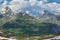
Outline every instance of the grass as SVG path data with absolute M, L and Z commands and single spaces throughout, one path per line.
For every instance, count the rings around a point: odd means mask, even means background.
M 25 37 L 18 38 L 17 40 L 39 40 L 48 39 L 54 37 L 54 35 L 52 34 L 48 35 L 42 35 L 38 37 L 40 38 L 34 38 L 37 37 L 37 36 Z

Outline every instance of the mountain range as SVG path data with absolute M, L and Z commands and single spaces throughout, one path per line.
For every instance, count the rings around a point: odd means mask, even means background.
M 41 8 L 37 6 L 30 6 L 28 7 L 19 9 L 21 13 L 22 11 L 23 15 L 24 13 L 36 18 L 37 19 L 48 19 L 46 20 L 55 19 L 53 20 L 57 19 L 55 20 L 60 20 L 60 15 L 57 15 L 53 13 L 48 10 L 44 10 Z M 8 16 L 12 17 L 12 16 L 17 14 L 11 10 L 8 6 L 4 7 L 1 7 L 0 14 L 0 18 L 2 18 L 4 16 Z M 37 8 L 36 9 L 36 7 L 37 7 Z M 38 10 L 38 11 L 37 12 L 37 10 Z
M 29 9 L 29 8 L 27 8 L 25 9 L 25 8 L 19 11 L 21 11 L 16 13 L 16 12 L 13 12 L 9 7 L 2 7 L 2 9 L 0 10 L 0 29 L 4 30 L 4 32 L 6 32 L 6 33 L 12 33 L 13 35 L 18 35 L 19 34 L 19 35 L 41 35 L 41 34 L 56 34 L 56 33 L 60 33 L 60 15 L 59 16 L 51 12 L 49 10 L 44 10 L 43 12 L 40 12 L 40 9 L 39 8 L 35 9 L 35 7 L 32 7 Z M 36 11 L 36 10 L 39 10 L 39 11 Z M 24 10 L 23 12 L 22 10 Z M 7 34 L 10 35 L 10 34 Z M 1 11 L 1 10 L 3 10 Z M 35 15 L 37 15 L 35 16 Z M 27 9 L 28 9 L 28 10 Z
M 52 19 L 53 17 L 54 21 L 56 19 L 56 20 L 60 20 L 60 15 L 57 15 L 53 12 L 46 9 L 41 8 L 37 6 L 31 6 L 27 7 L 19 9 L 21 11 L 19 12 L 26 13 L 31 16 L 35 17 L 37 19 Z M 55 19 L 54 19 L 54 18 L 55 18 Z

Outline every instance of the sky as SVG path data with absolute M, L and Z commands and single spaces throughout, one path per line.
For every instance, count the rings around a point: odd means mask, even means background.
M 35 8 L 37 9 L 37 7 L 41 7 L 39 8 L 41 12 L 41 9 L 40 8 L 48 10 L 53 12 L 57 14 L 59 14 L 60 12 L 60 0 L 0 0 L 0 6 L 4 6 L 8 5 L 13 11 L 20 11 L 20 9 L 28 7 L 28 8 L 31 7 L 37 6 Z M 29 8 L 29 10 L 30 10 L 30 9 Z M 36 10 L 36 11 L 37 11 L 38 10 Z

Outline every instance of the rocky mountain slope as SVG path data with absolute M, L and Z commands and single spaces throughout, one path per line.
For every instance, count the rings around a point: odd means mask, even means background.
M 44 10 L 44 13 L 41 15 L 42 14 L 38 15 L 39 20 L 40 19 L 52 20 L 59 21 L 60 19 L 60 15 L 56 15 L 51 12 L 47 10 Z
M 59 21 L 60 20 L 60 16 L 58 16 L 54 14 L 47 10 L 43 10 L 45 11 L 43 13 L 39 13 L 38 11 L 39 16 L 38 14 L 36 17 L 32 16 L 27 13 L 26 14 L 26 10 L 25 12 L 21 12 L 17 13 L 13 12 L 9 7 L 4 7 L 1 9 L 5 11 L 0 11 L 0 29 L 4 30 L 4 32 L 8 33 L 8 36 L 10 32 L 11 33 L 14 35 L 19 35 L 17 34 L 22 35 L 35 35 L 48 34 L 55 34 L 60 32 L 60 26 L 56 24 L 60 24 L 55 21 Z M 34 12 L 35 12 L 35 11 L 34 10 Z M 29 11 L 29 13 L 30 13 L 30 12 Z M 38 19 L 37 20 L 37 18 L 38 18 Z M 41 19 L 43 20 L 40 20 Z
M 14 35 L 19 35 L 17 34 L 22 35 L 36 35 L 45 34 L 43 35 L 50 34 L 55 34 L 60 32 L 59 29 L 60 31 L 60 26 L 59 26 L 56 24 L 50 23 L 40 20 L 35 19 L 35 18 L 28 15 L 28 14 L 20 13 L 22 12 L 16 14 L 18 15 L 14 16 L 17 18 L 14 20 L 12 20 L 1 25 L 1 29 L 6 31 L 4 32 L 7 33 L 8 31 L 8 36 L 10 32 L 11 33 Z M 24 14 L 24 15 L 23 16 L 23 14 Z

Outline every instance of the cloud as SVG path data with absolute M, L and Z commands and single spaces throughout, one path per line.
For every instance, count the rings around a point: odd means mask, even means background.
M 59 12 L 60 12 L 60 4 L 59 4 L 55 2 L 47 4 L 46 4 L 48 7 L 49 8 L 52 10 Z
M 6 0 L 5 1 L 3 4 L 3 5 L 7 5 L 6 4 L 10 6 L 9 7 L 14 11 L 15 11 L 25 7 L 34 6 L 39 6 L 41 8 L 53 11 L 58 12 L 60 12 L 60 2 L 59 4 L 56 2 L 48 3 L 48 0 L 39 0 L 41 1 L 35 0 L 28 0 L 30 1 L 24 0 L 13 0 L 9 2 L 9 4 L 8 3 Z
M 60 11 L 60 3 L 58 4 L 57 2 L 47 3 L 43 2 L 45 1 L 40 1 L 37 5 L 44 9 L 57 12 L 59 13 Z
M 24 7 L 29 6 L 29 2 L 28 1 L 20 0 L 12 0 L 10 3 L 9 7 L 14 10 L 19 10 L 19 9 Z
M 36 0 L 29 0 L 31 6 L 32 5 L 35 5 L 39 2 Z
M 40 1 L 42 3 L 43 2 L 47 2 L 47 0 L 37 1 L 39 0 L 31 0 L 27 1 L 23 0 L 12 0 L 10 3 L 9 7 L 14 10 L 19 10 L 20 8 L 32 6 L 37 5 Z
M 5 6 L 8 5 L 8 1 L 5 0 L 3 4 L 1 5 Z

